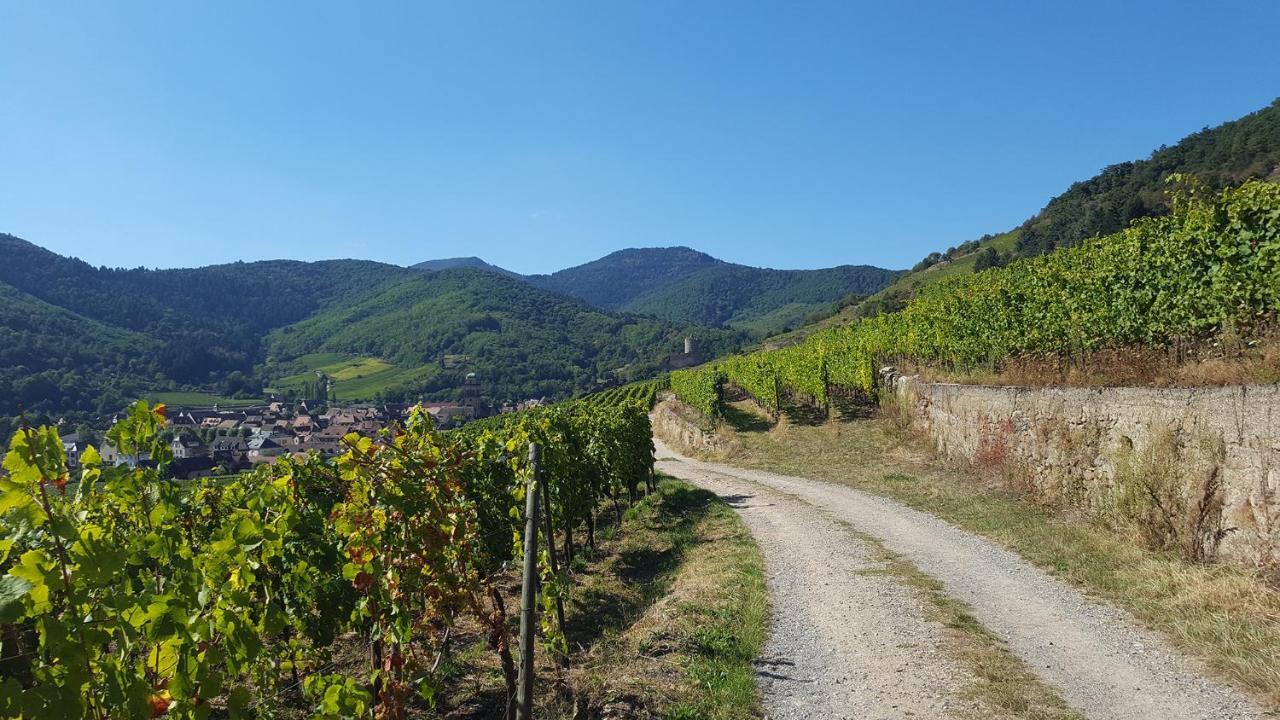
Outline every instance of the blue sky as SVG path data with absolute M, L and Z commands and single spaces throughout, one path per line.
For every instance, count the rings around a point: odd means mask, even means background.
M 173 267 L 253 259 L 361 257 L 405 265 L 428 258 L 475 254 L 520 272 L 547 272 L 626 247 L 688 245 L 735 262 L 791 269 L 860 262 L 903 268 L 933 250 L 1016 225 L 1069 185 L 1111 163 L 1145 156 L 1156 146 L 1263 107 L 1280 94 L 1280 2 L 897 2 L 767 3 L 660 2 L 504 3 L 66 3 L 11 0 L 0 5 L 0 230 L 99 265 Z

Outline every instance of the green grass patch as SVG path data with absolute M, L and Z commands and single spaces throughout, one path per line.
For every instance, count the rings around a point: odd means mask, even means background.
M 240 399 L 227 397 L 205 392 L 153 392 L 146 395 L 147 402 L 156 403 L 162 403 L 171 406 L 209 407 L 216 404 L 220 407 L 243 407 L 263 404 L 264 400 L 260 398 Z

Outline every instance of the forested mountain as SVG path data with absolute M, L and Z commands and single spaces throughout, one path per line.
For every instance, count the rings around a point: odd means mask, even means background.
M 475 268 L 487 270 L 513 277 L 520 277 L 518 274 L 487 262 L 478 257 L 471 256 L 468 257 L 444 258 L 424 261 L 411 266 L 415 269 L 426 270 L 442 270 L 460 268 Z
M 684 247 L 624 249 L 587 263 L 558 271 L 552 274 L 526 276 L 529 281 L 542 288 L 579 298 L 594 306 L 610 310 L 623 309 L 631 301 L 641 296 L 673 286 L 702 270 L 728 264 L 709 255 Z
M 144 382 L 158 373 L 157 352 L 161 344 L 141 333 L 105 325 L 45 302 L 0 281 L 0 431 L 7 431 L 2 419 L 25 409 L 37 417 L 44 412 L 101 413 L 112 412 L 124 404 L 127 395 L 139 392 Z
M 80 417 L 113 411 L 145 391 L 189 390 L 256 395 L 283 375 L 312 370 L 298 356 L 318 351 L 376 360 L 383 374 L 360 388 L 361 397 L 448 397 L 456 395 L 465 372 L 481 372 L 486 397 L 502 399 L 568 395 L 614 376 L 637 377 L 654 370 L 667 354 L 678 351 L 685 333 L 697 335 L 706 351 L 723 353 L 744 340 L 739 333 L 686 327 L 664 321 L 610 314 L 501 273 L 471 268 L 424 271 L 359 260 L 310 262 L 271 261 L 168 270 L 96 268 L 9 235 L 0 236 L 0 418 L 13 418 L 21 408 L 32 415 Z
M 778 270 L 731 264 L 686 247 L 625 249 L 586 264 L 541 276 L 528 276 L 528 280 L 542 288 L 577 297 L 599 308 L 648 314 L 678 322 L 745 329 L 762 335 L 799 324 L 808 314 L 825 311 L 846 296 L 871 294 L 890 284 L 899 272 L 868 266 L 843 266 L 818 270 Z
M 605 313 L 574 299 L 541 290 L 517 279 L 468 267 L 401 279 L 362 301 L 337 307 L 271 334 L 269 344 L 271 357 L 287 358 L 322 352 L 378 357 L 404 368 L 429 367 L 436 369 L 415 375 L 413 386 L 387 388 L 386 397 L 455 394 L 466 372 L 477 371 L 484 379 L 487 394 L 500 399 L 564 395 L 593 388 L 601 379 L 645 377 L 655 371 L 665 355 L 680 351 L 685 334 L 693 332 L 705 353 L 718 354 L 734 349 L 742 340 L 736 333 L 684 327 L 653 319 Z M 456 359 L 456 367 L 445 361 Z
M 675 321 L 745 329 L 759 335 L 765 335 L 802 324 L 811 315 L 833 309 L 834 303 L 850 296 L 869 295 L 884 287 L 897 276 L 896 272 L 868 266 L 842 266 L 818 270 L 770 270 L 726 263 L 694 273 L 681 282 L 637 297 L 626 304 L 625 310 L 649 314 Z
M 345 260 L 308 263 L 293 261 L 240 262 L 199 268 L 165 270 L 96 268 L 77 259 L 63 257 L 13 236 L 0 234 L 0 281 L 46 302 L 110 326 L 137 331 L 157 341 L 154 360 L 158 372 L 179 383 L 206 383 L 233 371 L 250 372 L 262 358 L 261 338 L 267 330 L 298 321 L 327 306 L 361 297 L 389 280 L 414 274 L 405 268 L 365 261 Z

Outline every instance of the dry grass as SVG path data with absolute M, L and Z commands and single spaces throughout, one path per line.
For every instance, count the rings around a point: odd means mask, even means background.
M 1156 552 L 1138 547 L 1131 539 L 1080 518 L 1066 518 L 993 477 L 950 466 L 935 458 L 913 435 L 905 421 L 891 417 L 812 426 L 783 422 L 771 430 L 741 431 L 726 429 L 737 437 L 743 449 L 724 459 L 738 465 L 839 482 L 893 498 L 1006 546 L 1047 571 L 1125 609 L 1144 624 L 1165 634 L 1186 652 L 1202 660 L 1214 674 L 1250 692 L 1270 707 L 1280 708 L 1280 592 L 1254 573 L 1228 566 L 1188 563 L 1175 552 Z
M 1012 386 L 1064 386 L 1081 387 L 1122 386 L 1187 387 L 1280 383 L 1280 338 L 1273 334 L 1259 341 L 1245 343 L 1231 337 L 1222 336 L 1212 341 L 1191 346 L 1173 345 L 1166 347 L 1141 346 L 1113 348 L 1068 355 L 1041 355 L 1010 358 L 989 367 L 950 369 L 904 364 L 902 369 L 929 381 Z

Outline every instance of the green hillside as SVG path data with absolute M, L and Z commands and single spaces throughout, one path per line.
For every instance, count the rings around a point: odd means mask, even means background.
M 156 371 L 154 355 L 159 344 L 142 334 L 108 326 L 45 302 L 0 281 L 0 435 L 8 435 L 11 419 L 24 409 L 31 420 L 54 419 L 62 415 L 114 411 L 142 387 L 145 379 Z
M 1112 165 L 1090 179 L 1074 184 L 1023 225 L 1018 243 L 1019 254 L 1028 256 L 1078 244 L 1086 238 L 1118 232 L 1136 218 L 1167 213 L 1169 208 L 1163 180 L 1173 173 L 1193 174 L 1209 187 L 1218 188 L 1236 185 L 1245 180 L 1280 177 L 1280 98 L 1269 106 L 1236 120 L 1191 134 L 1174 145 L 1157 149 L 1146 159 Z
M 768 270 L 728 264 L 722 264 L 693 273 L 682 281 L 636 297 L 625 304 L 625 310 L 658 316 L 677 321 L 740 328 L 762 334 L 802 324 L 810 315 L 828 310 L 834 302 L 850 295 L 861 295 L 873 293 L 894 278 L 897 273 L 867 266 L 847 266 L 818 270 Z
M 436 364 L 412 368 L 400 368 L 378 358 L 346 355 L 339 353 L 324 352 L 305 355 L 289 362 L 287 366 L 305 368 L 299 372 L 272 380 L 270 389 L 276 392 L 291 392 L 303 398 L 312 394 L 308 386 L 317 382 L 322 376 L 332 382 L 332 396 L 340 401 L 368 399 L 384 396 L 398 388 L 412 389 L 440 372 Z
M 852 322 L 858 318 L 901 309 L 917 292 L 946 278 L 973 272 L 982 252 L 991 249 L 999 265 L 1077 244 L 1092 236 L 1115 234 L 1137 218 L 1167 214 L 1168 210 L 1166 178 L 1175 172 L 1193 176 L 1210 189 L 1236 185 L 1248 179 L 1280 179 L 1280 98 L 1268 107 L 1234 121 L 1199 131 L 1170 146 L 1162 146 L 1145 159 L 1111 165 L 1090 179 L 1073 184 L 1018 228 L 958 245 L 945 252 L 931 254 L 884 289 L 832 317 L 789 333 L 768 338 L 766 346 L 777 347 L 795 342 L 819 330 Z
M 187 384 L 205 384 L 236 371 L 249 375 L 263 358 L 262 338 L 266 331 L 301 320 L 319 310 L 366 295 L 390 280 L 414 274 L 404 268 L 366 261 L 346 260 L 314 262 L 272 261 L 167 270 L 95 268 L 79 260 L 63 257 L 13 236 L 0 234 L 0 253 L 7 261 L 0 264 L 0 280 L 48 303 L 111 326 L 140 332 L 160 343 L 153 355 L 154 370 L 170 381 Z
M 812 334 L 801 343 L 671 373 L 670 386 L 683 400 L 713 417 L 719 413 L 723 399 L 720 387 L 726 379 L 752 395 L 764 408 L 777 413 L 787 395 L 829 408 L 834 387 L 874 396 L 880 388 L 876 370 L 884 363 L 908 363 L 954 374 L 982 368 L 994 373 L 1006 361 L 1022 358 L 1049 359 L 1074 368 L 1087 367 L 1096 351 L 1176 347 L 1181 357 L 1192 358 L 1202 349 L 1210 359 L 1249 359 L 1253 381 L 1275 382 L 1276 364 L 1258 344 L 1273 340 L 1280 301 L 1275 275 L 1280 265 L 1280 183 L 1250 180 L 1235 188 L 1213 191 L 1188 178 L 1178 178 L 1181 189 L 1171 193 L 1172 214 L 1138 220 L 1125 230 L 1052 253 L 1021 260 L 1006 267 L 959 275 L 925 288 L 900 311 L 883 313 L 847 326 Z
M 466 372 L 479 373 L 487 397 L 500 400 L 545 396 L 560 397 L 591 389 L 600 382 L 643 377 L 654 372 L 665 355 L 679 351 L 688 328 L 653 319 L 610 315 L 573 299 L 542 291 L 520 280 L 477 269 L 455 269 L 405 278 L 367 299 L 323 312 L 302 322 L 271 333 L 268 340 L 271 364 L 289 368 L 289 360 L 317 353 L 338 353 L 351 358 L 380 358 L 387 366 L 364 365 L 375 373 L 338 382 L 339 396 L 378 395 L 397 399 L 422 395 L 432 398 L 457 397 Z M 704 351 L 714 354 L 732 350 L 741 339 L 733 332 L 693 329 Z M 320 367 L 302 368 L 281 382 L 302 382 L 306 370 L 342 371 L 348 361 L 339 360 Z
M 415 269 L 433 271 L 460 268 L 475 268 L 487 270 L 514 277 L 520 277 L 518 274 L 487 262 L 478 257 L 470 256 L 466 257 L 434 259 L 417 263 L 411 266 Z

